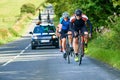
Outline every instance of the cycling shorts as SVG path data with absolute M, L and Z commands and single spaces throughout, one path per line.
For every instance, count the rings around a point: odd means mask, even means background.
M 60 39 L 66 38 L 66 33 L 67 35 L 68 30 L 61 30 L 60 35 L 61 33 Z
M 88 32 L 87 28 L 88 27 L 84 26 L 80 28 L 74 27 L 72 31 L 73 37 L 78 37 L 79 33 L 79 30 L 82 34 L 83 36 L 84 34 L 84 32 Z M 76 35 L 75 36 L 75 34 L 76 34 Z

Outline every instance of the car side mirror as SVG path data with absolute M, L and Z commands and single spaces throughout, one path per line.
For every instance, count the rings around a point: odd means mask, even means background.
M 33 32 L 29 32 L 29 34 L 33 34 Z

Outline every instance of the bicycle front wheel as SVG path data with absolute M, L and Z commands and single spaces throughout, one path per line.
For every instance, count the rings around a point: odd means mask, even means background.
M 66 47 L 67 59 L 69 65 L 70 63 L 70 47 L 68 39 L 68 35 L 66 38 Z

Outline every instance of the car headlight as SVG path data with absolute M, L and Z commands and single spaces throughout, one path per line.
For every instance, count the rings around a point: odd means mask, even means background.
M 55 35 L 52 36 L 53 40 L 54 39 L 58 37 Z
M 38 39 L 38 37 L 37 36 L 33 36 L 33 39 Z

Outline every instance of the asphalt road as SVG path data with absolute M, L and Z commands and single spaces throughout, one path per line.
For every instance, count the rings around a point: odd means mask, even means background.
M 35 50 L 31 50 L 30 43 L 30 39 L 29 37 L 25 37 L 18 40 L 2 46 L 0 48 L 0 80 L 120 80 L 120 72 L 112 68 L 111 68 L 104 64 L 89 58 L 90 57 L 85 56 L 81 65 L 79 67 L 78 63 L 75 62 L 73 58 L 71 58 L 71 64 L 68 64 L 62 57 L 62 53 L 60 53 L 58 49 L 54 49 L 54 47 L 45 47 L 39 48 Z
M 86 56 L 84 57 L 81 65 L 79 67 L 78 63 L 75 62 L 73 58 L 71 58 L 71 62 L 69 65 L 62 57 L 62 53 L 59 52 L 59 49 L 54 49 L 54 47 L 48 46 L 50 47 L 45 47 L 39 48 L 35 50 L 31 50 L 30 43 L 30 38 L 27 33 L 27 35 L 26 35 L 20 39 L 13 42 L 9 43 L 5 45 L 0 46 L 0 80 L 120 80 L 120 71 L 118 71 L 110 67 L 105 64 L 99 62 Z M 33 24 L 30 25 L 34 25 L 34 22 Z M 29 28 L 32 29 L 32 28 L 33 27 Z

